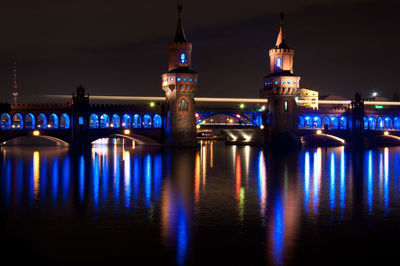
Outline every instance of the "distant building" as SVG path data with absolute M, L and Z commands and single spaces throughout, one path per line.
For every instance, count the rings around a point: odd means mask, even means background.
M 308 102 L 304 103 L 300 103 L 299 106 L 306 107 L 304 108 L 318 109 L 318 99 L 319 95 L 318 91 L 311 90 L 304 88 L 303 88 L 299 90 L 299 100 L 303 100 Z

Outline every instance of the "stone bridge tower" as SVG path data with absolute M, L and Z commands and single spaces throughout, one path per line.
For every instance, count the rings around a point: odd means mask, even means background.
M 283 14 L 281 14 L 280 28 L 275 47 L 269 50 L 270 64 L 270 74 L 264 77 L 264 88 L 260 90 L 260 97 L 269 99 L 266 110 L 267 129 L 266 140 L 268 144 L 280 146 L 286 144 L 291 146 L 299 144 L 299 140 L 295 135 L 297 128 L 297 105 L 295 99 L 298 93 L 300 77 L 293 73 L 293 67 L 294 49 L 288 47 L 284 27 Z
M 198 86 L 198 74 L 191 69 L 191 59 L 192 45 L 186 37 L 182 21 L 182 6 L 178 6 L 178 21 L 174 41 L 168 44 L 168 72 L 162 74 L 162 89 L 164 90 L 166 97 L 167 116 L 165 120 L 166 136 L 166 145 L 171 146 L 197 146 L 195 120 L 195 107 L 194 94 Z

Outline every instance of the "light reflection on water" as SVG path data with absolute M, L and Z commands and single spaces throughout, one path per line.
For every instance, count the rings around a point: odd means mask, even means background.
M 211 254 L 222 256 L 216 261 L 225 262 L 235 262 L 248 261 L 247 252 L 253 254 L 250 264 L 282 264 L 301 261 L 302 246 L 308 243 L 307 236 L 320 237 L 319 244 L 326 245 L 321 236 L 330 236 L 329 232 L 347 230 L 353 226 L 352 219 L 359 220 L 361 231 L 364 225 L 377 231 L 384 230 L 388 223 L 400 220 L 399 176 L 400 148 L 385 148 L 354 152 L 343 147 L 335 148 L 312 148 L 285 154 L 275 154 L 257 147 L 243 146 L 227 146 L 212 142 L 202 142 L 200 149 L 166 150 L 99 145 L 93 147 L 91 152 L 75 154 L 61 148 L 6 148 L 1 150 L 1 209 L 6 222 L 5 230 L 12 234 L 25 227 L 36 229 L 32 219 L 44 224 L 54 233 L 70 232 L 66 221 L 80 227 L 80 232 L 93 232 L 97 234 L 121 232 L 127 235 L 134 232 L 135 238 L 124 239 L 124 235 L 119 235 L 123 243 L 129 242 L 136 247 L 144 245 L 133 252 L 143 260 L 158 261 L 156 257 L 146 257 L 150 250 L 162 256 L 158 259 L 164 264 L 203 264 L 211 261 Z M 71 246 L 67 253 L 42 251 L 50 248 L 50 242 L 40 242 L 41 256 L 57 261 L 70 259 L 64 254 L 82 253 Z M 100 261 L 105 257 L 109 259 L 103 249 L 90 252 Z M 121 259 L 129 255 L 118 251 L 119 243 L 112 242 Z M 208 250 L 208 246 L 220 248 L 216 254 Z M 27 242 L 34 242 L 31 235 L 23 235 Z M 108 249 L 111 242 L 105 241 L 102 248 Z M 37 234 L 45 239 L 51 237 L 42 232 Z M 95 236 L 89 243 L 98 246 Z M 21 217 L 33 217 L 26 220 Z

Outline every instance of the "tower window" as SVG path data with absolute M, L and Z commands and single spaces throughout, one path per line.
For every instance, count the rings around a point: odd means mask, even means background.
M 183 100 L 179 101 L 178 106 L 179 111 L 188 111 L 188 107 L 189 107 L 188 103 L 185 99 L 181 99 Z
M 187 63 L 186 53 L 185 55 L 185 53 L 181 53 L 180 58 L 181 64 L 183 64 Z
M 288 112 L 288 101 L 285 101 L 284 104 L 284 108 L 285 112 Z
M 278 57 L 276 61 L 276 65 L 279 69 L 281 66 L 281 59 Z

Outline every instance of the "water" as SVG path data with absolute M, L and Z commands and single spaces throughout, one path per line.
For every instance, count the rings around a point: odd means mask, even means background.
M 400 244 L 400 148 L 384 148 L 356 152 L 343 148 L 308 148 L 298 152 L 276 154 L 258 147 L 242 146 L 226 146 L 220 143 L 204 142 L 200 149 L 165 150 L 116 145 L 112 146 L 97 145 L 88 153 L 78 154 L 62 148 L 2 148 L 0 154 L 1 174 L 0 178 L 2 259 L 12 259 L 14 266 L 21 262 L 38 263 L 52 265 L 226 265 L 305 264 L 310 265 L 345 264 L 382 264 L 396 257 Z

